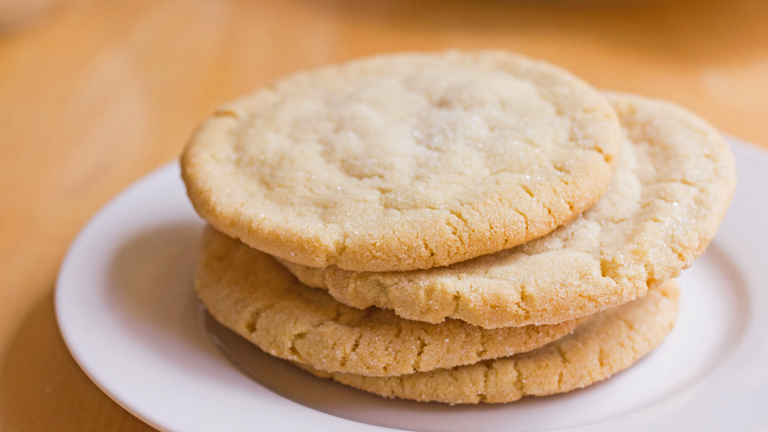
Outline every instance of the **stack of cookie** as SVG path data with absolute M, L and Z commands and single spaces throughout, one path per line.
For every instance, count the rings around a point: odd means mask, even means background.
M 562 69 L 504 52 L 475 51 L 381 56 L 289 76 L 219 109 L 197 132 L 182 157 L 182 173 L 193 205 L 211 226 L 205 234 L 195 284 L 199 297 L 217 320 L 268 352 L 320 376 L 387 397 L 451 403 L 510 402 L 526 395 L 547 395 L 584 387 L 626 368 L 657 346 L 672 328 L 677 312 L 677 288 L 670 281 L 704 252 L 728 206 L 735 183 L 734 162 L 725 142 L 705 121 L 672 104 L 628 95 L 601 93 Z

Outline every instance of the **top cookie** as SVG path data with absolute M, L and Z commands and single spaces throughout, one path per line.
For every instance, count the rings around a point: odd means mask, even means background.
M 735 186 L 734 161 L 726 143 L 710 125 L 686 110 L 672 104 L 629 95 L 605 94 L 617 112 L 626 136 L 626 142 L 609 190 L 593 208 L 550 234 L 517 247 L 442 268 L 404 272 L 350 272 L 333 266 L 319 269 L 283 262 L 305 284 L 326 289 L 341 303 L 360 308 L 371 306 L 390 308 L 403 318 L 436 323 L 447 317 L 456 318 L 486 328 L 555 323 L 589 315 L 644 295 L 648 289 L 676 276 L 706 249 L 727 209 Z
M 614 112 L 595 90 L 569 73 L 549 65 L 503 52 L 478 51 L 379 56 L 289 76 L 219 109 L 196 133 L 182 157 L 182 174 L 195 209 L 219 230 L 271 255 L 311 267 L 330 266 L 359 271 L 401 271 L 442 266 L 505 249 L 545 234 L 592 206 L 606 190 L 612 177 L 612 163 L 620 150 L 620 129 Z

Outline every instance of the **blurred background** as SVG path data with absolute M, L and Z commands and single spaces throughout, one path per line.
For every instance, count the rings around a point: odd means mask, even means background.
M 0 431 L 140 431 L 153 430 L 114 403 L 87 378 L 67 352 L 54 321 L 53 296 L 56 274 L 67 248 L 88 219 L 114 194 L 149 171 L 177 157 L 194 128 L 218 105 L 292 71 L 382 52 L 455 48 L 502 48 L 561 65 L 598 87 L 668 99 L 685 106 L 710 120 L 719 129 L 768 149 L 768 3 L 764 0 L 442 0 L 230 0 L 0 0 Z

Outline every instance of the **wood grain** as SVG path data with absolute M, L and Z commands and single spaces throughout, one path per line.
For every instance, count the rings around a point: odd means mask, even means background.
M 219 104 L 291 71 L 370 54 L 390 51 L 485 47 L 509 49 L 562 65 L 597 86 L 669 99 L 697 111 L 720 129 L 768 148 L 768 25 L 768 2 L 761 0 L 618 0 L 610 1 L 394 0 L 383 2 L 368 0 L 141 0 L 69 1 L 26 23 L 0 29 L 0 431 L 131 431 L 152 430 L 99 392 L 68 355 L 55 323 L 52 296 L 57 270 L 70 242 L 90 217 L 115 193 L 157 166 L 177 157 L 194 127 Z

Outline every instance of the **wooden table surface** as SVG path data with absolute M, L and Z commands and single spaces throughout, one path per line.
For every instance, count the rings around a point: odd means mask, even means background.
M 313 0 L 123 0 L 81 1 L 64 1 L 31 22 L 19 23 L 0 32 L 0 431 L 134 431 L 153 430 L 106 397 L 78 367 L 66 349 L 54 320 L 53 295 L 57 271 L 68 246 L 85 223 L 110 197 L 152 169 L 178 156 L 194 127 L 218 105 L 288 72 L 375 53 L 406 50 L 488 47 L 512 50 L 564 66 L 597 86 L 669 99 L 688 107 L 709 119 L 718 129 L 768 148 L 768 2 L 761 0 L 520 0 L 429 1 Z

